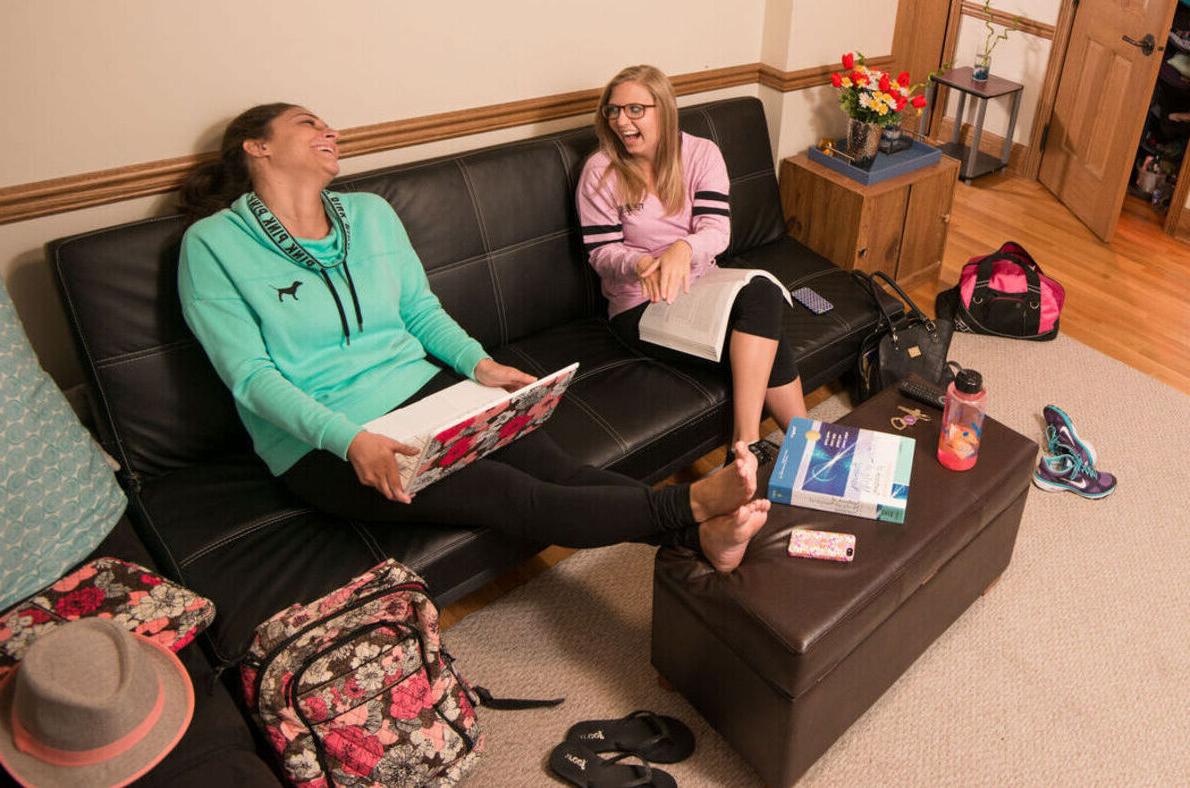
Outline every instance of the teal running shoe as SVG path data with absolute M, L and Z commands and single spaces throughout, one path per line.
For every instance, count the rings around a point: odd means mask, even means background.
M 1034 485 L 1047 492 L 1057 492 L 1068 491 L 1089 499 L 1101 499 L 1111 494 L 1118 484 L 1115 475 L 1106 472 L 1098 471 L 1075 455 L 1067 453 L 1062 453 L 1051 456 L 1043 456 L 1032 478 Z
M 1098 460 L 1094 447 L 1087 441 L 1079 436 L 1069 416 L 1060 407 L 1050 404 L 1043 409 L 1043 416 L 1046 425 L 1045 432 L 1048 454 L 1055 455 L 1063 453 L 1071 454 L 1079 458 L 1085 465 L 1093 467 Z

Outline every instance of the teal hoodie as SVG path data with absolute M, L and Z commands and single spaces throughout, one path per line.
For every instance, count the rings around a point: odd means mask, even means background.
M 295 241 L 252 193 L 240 197 L 231 207 L 193 224 L 183 237 L 178 282 L 184 317 L 233 395 L 240 416 L 259 454 L 274 475 L 280 475 L 311 449 L 325 449 L 343 458 L 362 424 L 393 409 L 424 385 L 438 370 L 426 357 L 427 352 L 468 378 L 487 353 L 441 308 L 403 226 L 388 203 L 374 193 L 323 194 L 333 230 L 325 239 Z

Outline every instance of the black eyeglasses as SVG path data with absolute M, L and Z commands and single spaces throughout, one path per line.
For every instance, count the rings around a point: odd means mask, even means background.
M 654 104 L 647 104 L 631 103 L 626 105 L 606 104 L 602 106 L 601 111 L 604 117 L 610 120 L 617 119 L 622 109 L 629 119 L 639 119 L 644 116 L 647 109 L 657 106 Z

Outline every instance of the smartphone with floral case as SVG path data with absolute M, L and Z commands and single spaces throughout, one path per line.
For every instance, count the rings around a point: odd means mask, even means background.
M 794 529 L 791 533 L 788 551 L 789 556 L 846 562 L 852 561 L 855 553 L 856 537 L 852 534 L 801 529 Z

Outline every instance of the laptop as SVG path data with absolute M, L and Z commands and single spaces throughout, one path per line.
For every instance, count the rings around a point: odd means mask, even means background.
M 579 367 L 577 361 L 512 393 L 468 380 L 456 384 L 404 408 L 399 408 L 363 425 L 368 431 L 384 435 L 419 450 L 415 456 L 396 455 L 403 490 L 411 494 L 534 431 L 550 418 Z

